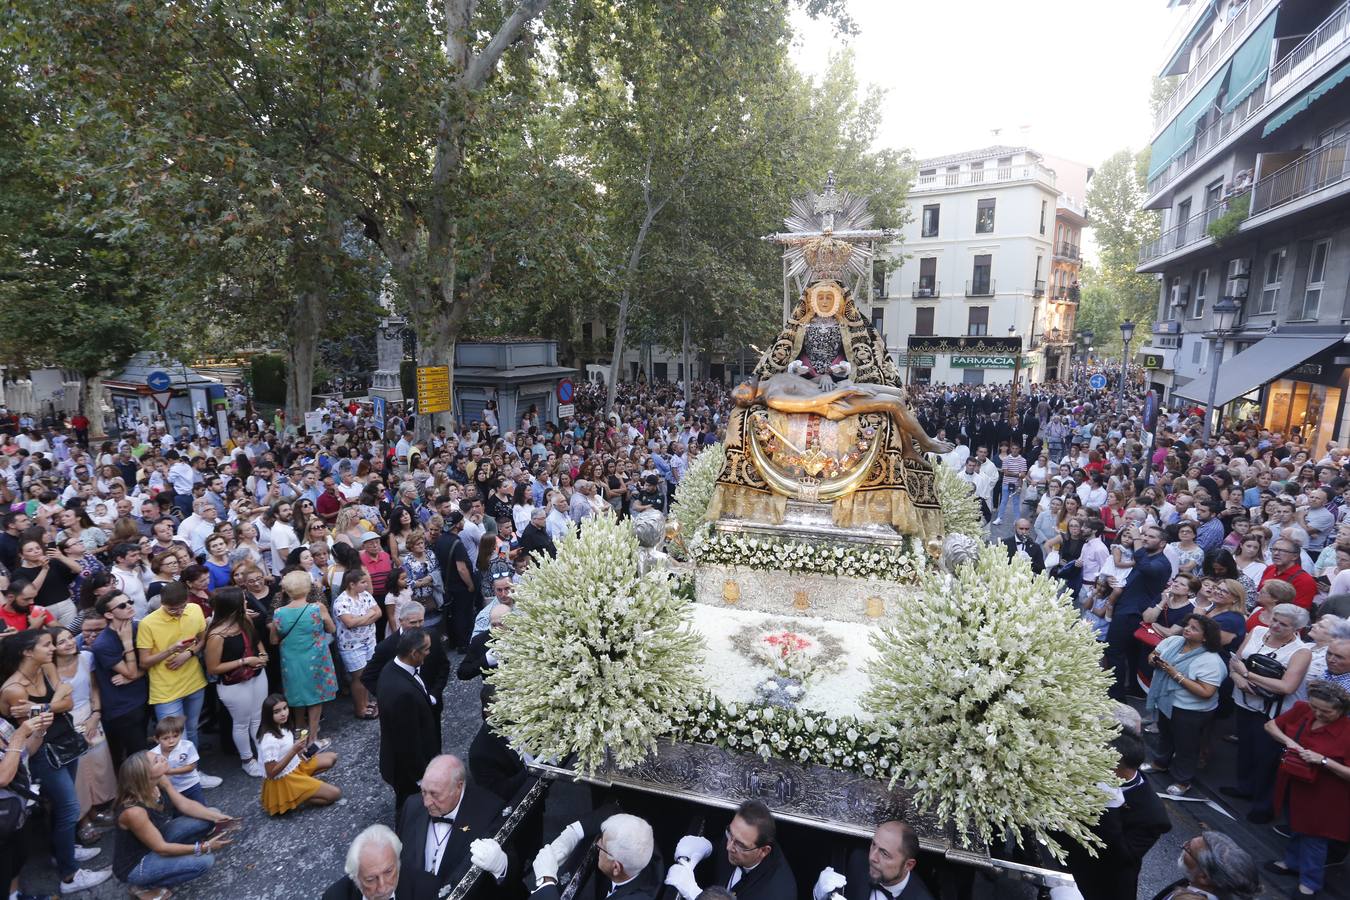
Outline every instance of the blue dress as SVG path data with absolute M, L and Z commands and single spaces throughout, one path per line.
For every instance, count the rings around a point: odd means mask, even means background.
M 332 701 L 337 695 L 337 682 L 328 639 L 318 607 L 311 603 L 301 608 L 283 607 L 277 610 L 274 615 L 279 637 L 283 686 L 288 705 L 295 707 L 307 707 Z

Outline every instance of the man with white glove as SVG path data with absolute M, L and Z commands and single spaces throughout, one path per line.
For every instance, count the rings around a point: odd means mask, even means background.
M 813 900 L 923 900 L 932 900 L 932 896 L 913 870 L 919 850 L 918 839 L 911 827 L 902 821 L 892 820 L 879 825 L 868 848 L 856 847 L 848 854 L 844 875 L 827 866 L 820 874 L 813 890 Z
M 683 900 L 695 900 L 701 891 L 693 870 L 712 854 L 712 884 L 730 889 L 739 900 L 776 900 L 796 896 L 796 884 L 790 866 L 776 843 L 776 824 L 767 806 L 753 799 L 740 805 L 727 830 L 725 851 L 713 854 L 711 842 L 696 836 L 684 836 L 676 847 L 677 862 L 667 873 L 666 884 L 676 888 Z
M 405 802 L 399 818 L 397 831 L 402 842 L 400 887 L 399 896 L 417 900 L 435 897 L 442 886 L 459 882 L 473 866 L 483 869 L 491 878 L 481 877 L 470 898 L 488 898 L 497 894 L 497 887 L 506 880 L 511 864 L 509 855 L 493 838 L 502 810 L 501 800 L 492 793 L 467 783 L 465 766 L 457 756 L 441 755 L 430 760 L 420 781 L 420 798 L 412 797 Z
M 579 821 L 571 823 L 555 840 L 541 849 L 533 864 L 536 884 L 530 900 L 555 900 L 559 897 L 558 866 L 569 857 L 582 841 L 595 838 L 597 851 L 596 871 L 591 884 L 583 884 L 576 895 L 606 897 L 610 900 L 656 900 L 661 887 L 661 863 L 655 852 L 653 830 L 642 818 L 622 813 L 606 815 L 609 810 L 603 809 Z

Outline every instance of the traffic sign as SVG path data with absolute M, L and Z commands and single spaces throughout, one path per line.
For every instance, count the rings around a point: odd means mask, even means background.
M 167 406 L 172 396 L 172 391 L 165 390 L 163 391 L 154 391 L 150 394 L 162 412 Z
M 565 405 L 572 403 L 575 392 L 575 387 L 573 381 L 569 378 L 563 378 L 558 382 L 557 391 L 557 396 L 560 403 Z
M 386 429 L 386 401 L 384 397 L 372 397 L 372 411 L 374 426 L 382 432 Z
M 575 405 L 570 403 L 558 405 L 557 416 L 559 421 L 575 416 Z
M 166 392 L 170 390 L 171 384 L 171 379 L 169 374 L 161 370 L 157 370 L 149 373 L 146 379 L 146 383 L 152 392 Z
M 450 411 L 451 406 L 449 366 L 424 366 L 417 369 L 417 397 L 419 414 L 429 414 Z
M 1102 390 L 1106 388 L 1107 384 L 1107 378 L 1103 375 L 1098 373 L 1092 375 L 1089 379 L 1089 387 L 1094 390 Z

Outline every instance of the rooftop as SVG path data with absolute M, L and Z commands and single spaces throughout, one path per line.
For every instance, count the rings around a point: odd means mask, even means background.
M 944 156 L 920 160 L 918 164 L 920 168 L 926 168 L 932 166 L 953 165 L 962 162 L 1011 156 L 1020 153 L 1030 153 L 1039 158 L 1040 154 L 1024 146 L 993 145 L 982 149 L 961 152 Z

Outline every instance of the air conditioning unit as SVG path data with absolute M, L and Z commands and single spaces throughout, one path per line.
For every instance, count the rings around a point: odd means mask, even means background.
M 1190 287 L 1187 285 L 1173 285 L 1171 289 L 1170 305 L 1174 307 L 1184 307 L 1189 303 Z
M 1241 300 L 1247 298 L 1250 280 L 1251 260 L 1247 258 L 1236 258 L 1229 261 L 1226 291 L 1227 295 L 1237 300 Z

